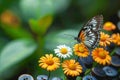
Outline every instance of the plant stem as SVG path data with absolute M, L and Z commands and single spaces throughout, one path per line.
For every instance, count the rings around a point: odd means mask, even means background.
M 110 54 L 111 56 L 114 55 L 116 48 L 116 46 Z
M 61 58 L 61 62 L 63 62 L 63 58 Z
M 76 61 L 78 61 L 79 57 L 77 55 L 76 57 Z
M 48 80 L 50 79 L 50 76 L 51 72 L 49 70 L 48 76 Z

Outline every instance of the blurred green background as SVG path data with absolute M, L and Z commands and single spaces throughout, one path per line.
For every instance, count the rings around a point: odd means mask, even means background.
M 115 24 L 117 24 L 120 19 L 119 17 L 118 19 L 118 12 L 120 9 L 120 0 L 69 0 L 0 0 L 0 80 L 17 80 L 20 75 L 26 73 L 26 74 L 30 74 L 36 79 L 37 76 L 41 74 L 48 74 L 46 71 L 41 69 L 38 65 L 38 63 L 39 57 L 47 53 L 54 53 L 53 50 L 57 45 L 61 44 L 65 44 L 72 47 L 72 45 L 76 42 L 74 38 L 78 33 L 82 26 L 84 24 L 92 17 L 96 15 L 101 14 L 104 16 L 104 22 L 107 21 L 111 21 Z M 61 74 L 54 74 L 63 70 L 59 69 L 57 71 L 53 72 L 53 75 L 56 76 L 62 77 L 63 74 L 59 72 Z

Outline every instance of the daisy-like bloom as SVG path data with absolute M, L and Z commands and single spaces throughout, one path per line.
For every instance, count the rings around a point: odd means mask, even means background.
M 70 76 L 74 77 L 80 75 L 81 72 L 82 74 L 82 66 L 78 63 L 80 62 L 76 62 L 76 61 L 72 59 L 70 60 L 66 60 L 62 63 L 63 71 L 64 69 L 64 74 L 68 75 L 66 76 Z
M 102 46 L 107 47 L 105 46 L 110 45 L 110 42 L 112 42 L 112 37 L 111 39 L 109 35 L 102 32 L 100 34 L 100 43 L 99 41 L 100 46 Z
M 53 54 L 47 54 L 44 56 L 42 56 L 38 62 L 39 62 L 39 66 L 42 68 L 47 70 L 48 71 L 52 71 L 57 69 L 58 67 L 59 69 L 60 63 L 60 59 L 56 57 L 53 57 Z
M 92 54 L 93 60 L 102 65 L 110 64 L 111 60 L 111 58 L 108 51 L 107 51 L 102 48 L 95 48 L 92 52 Z
M 80 57 L 87 57 L 89 55 L 89 51 L 83 43 L 78 43 L 80 44 L 75 44 L 73 48 L 74 48 L 74 51 L 75 55 L 79 56 Z
M 111 22 L 107 22 L 103 25 L 103 29 L 109 31 L 117 29 L 116 28 L 116 26 Z
M 55 53 L 58 57 L 65 58 L 70 57 L 72 54 L 72 49 L 69 47 L 65 45 L 61 45 L 57 46 L 57 49 L 54 49 Z
M 120 34 L 118 33 L 116 34 L 112 34 L 112 39 L 113 43 L 118 44 L 116 45 L 120 45 Z

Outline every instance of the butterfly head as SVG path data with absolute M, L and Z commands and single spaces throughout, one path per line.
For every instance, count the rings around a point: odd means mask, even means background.
M 73 38 L 78 41 L 80 43 L 81 42 L 80 38 L 76 37 Z

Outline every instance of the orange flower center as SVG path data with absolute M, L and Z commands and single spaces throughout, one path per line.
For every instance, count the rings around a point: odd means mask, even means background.
M 106 55 L 104 52 L 99 52 L 98 54 L 100 58 L 105 59 Z
M 65 48 L 61 48 L 63 49 L 60 49 L 60 52 L 63 54 L 65 54 L 69 51 Z
M 119 37 L 118 42 L 120 42 L 120 38 Z
M 117 41 L 118 39 L 118 43 L 120 41 L 120 37 L 118 35 Z
M 51 65 L 55 64 L 53 63 L 55 62 L 51 59 L 47 59 L 49 60 L 46 60 L 46 64 Z
M 84 51 L 84 47 L 79 47 L 79 50 L 82 54 Z
M 77 67 L 73 64 L 70 64 L 69 67 L 71 70 L 75 70 L 76 68 Z
M 106 39 L 105 35 L 104 37 L 103 35 L 101 38 L 101 41 L 105 41 Z

